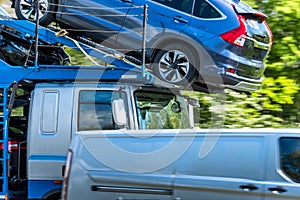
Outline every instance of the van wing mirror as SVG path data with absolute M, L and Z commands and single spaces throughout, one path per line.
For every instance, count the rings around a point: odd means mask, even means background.
M 193 106 L 196 107 L 200 107 L 199 101 L 196 99 L 192 98 L 188 98 L 188 103 Z
M 125 108 L 125 104 L 123 99 L 116 99 L 118 100 L 113 100 L 112 105 L 112 109 L 114 121 L 117 125 L 124 126 L 127 124 L 127 114 Z
M 189 114 L 190 124 L 191 128 L 192 126 L 193 128 L 198 127 L 199 123 L 198 125 L 199 119 L 199 112 L 197 111 L 195 113 L 195 109 L 197 109 L 198 110 L 200 107 L 199 101 L 197 99 L 191 98 L 187 98 L 188 102 Z

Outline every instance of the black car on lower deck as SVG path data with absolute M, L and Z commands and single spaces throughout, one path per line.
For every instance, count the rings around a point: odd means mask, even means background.
M 11 65 L 16 66 L 33 66 L 35 63 L 35 38 L 28 36 L 24 36 L 16 30 L 5 29 L 2 27 L 0 27 L 0 59 L 6 62 Z M 38 64 L 45 65 L 47 64 L 52 65 L 64 65 L 70 63 L 69 55 L 64 51 L 62 47 L 58 46 L 49 45 L 45 42 L 39 41 L 38 48 Z M 11 15 L 0 6 L 0 19 L 12 19 Z

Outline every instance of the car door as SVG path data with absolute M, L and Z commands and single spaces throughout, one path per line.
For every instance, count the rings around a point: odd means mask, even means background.
M 188 27 L 191 19 L 191 14 L 194 0 L 134 0 L 134 6 L 132 6 L 127 16 L 124 24 L 122 28 L 121 33 L 118 38 L 118 43 L 122 46 L 129 47 L 134 50 L 141 49 L 142 45 L 143 21 L 144 16 L 143 14 L 144 10 L 144 5 L 147 5 L 147 31 L 146 33 L 148 45 L 147 47 L 150 48 L 152 44 L 156 40 L 161 37 L 165 37 L 169 35 L 175 36 L 181 33 L 184 29 Z
M 211 134 L 210 139 L 205 139 L 205 136 L 196 136 L 193 143 L 187 152 L 178 159 L 174 165 L 176 172 L 174 183 L 174 194 L 172 198 L 182 200 L 263 200 L 263 179 L 265 167 L 264 168 L 265 150 L 266 146 L 264 137 L 254 136 L 247 136 L 239 135 L 235 136 L 225 135 L 220 136 Z M 214 137 L 216 137 L 217 142 L 206 156 L 200 156 L 200 149 L 204 147 L 204 143 L 206 148 Z
M 267 181 L 265 187 L 265 200 L 271 200 L 275 199 L 279 200 L 283 200 L 300 199 L 300 137 L 298 137 L 294 136 L 286 136 L 282 137 L 272 138 L 270 150 L 270 154 L 268 163 L 269 165 L 267 173 Z
M 62 10 L 60 18 L 62 22 L 72 27 L 77 31 L 81 30 L 89 35 L 93 35 L 93 38 L 103 40 L 108 39 L 115 40 L 116 36 L 119 32 L 124 22 L 124 20 L 131 5 L 133 4 L 128 0 L 96 0 L 92 1 L 88 0 L 71 0 L 73 1 L 66 0 L 62 0 L 62 5 L 60 9 Z

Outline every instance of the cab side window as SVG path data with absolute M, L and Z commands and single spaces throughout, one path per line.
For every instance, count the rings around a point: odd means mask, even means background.
M 200 18 L 212 19 L 213 18 L 219 18 L 223 16 L 211 5 L 206 1 L 204 0 L 196 0 L 195 6 L 194 10 L 193 15 Z
M 194 0 L 152 0 L 154 1 L 162 4 L 167 6 L 184 12 L 190 14 L 192 10 Z
M 300 183 L 300 138 L 281 138 L 280 141 L 280 153 L 281 169 L 291 180 L 295 182 Z
M 101 130 L 113 130 L 123 128 L 114 123 L 112 112 L 112 106 L 111 108 L 112 101 L 121 97 L 126 103 L 126 94 L 118 91 L 114 92 L 114 91 L 92 91 L 86 90 L 88 91 L 81 91 L 80 94 L 79 99 L 78 122 L 78 131 Z

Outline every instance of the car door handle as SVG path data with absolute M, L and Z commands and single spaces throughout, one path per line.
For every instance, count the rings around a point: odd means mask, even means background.
M 267 189 L 270 191 L 274 194 L 280 194 L 286 192 L 287 192 L 287 190 L 281 187 L 272 187 Z
M 121 2 L 128 3 L 132 3 L 132 0 L 120 0 Z
M 250 191 L 258 190 L 259 188 L 252 184 L 247 184 L 249 185 L 242 185 L 239 187 L 245 191 L 249 192 Z
M 189 21 L 180 16 L 174 16 L 173 19 L 176 23 L 182 23 L 187 24 L 188 22 Z

